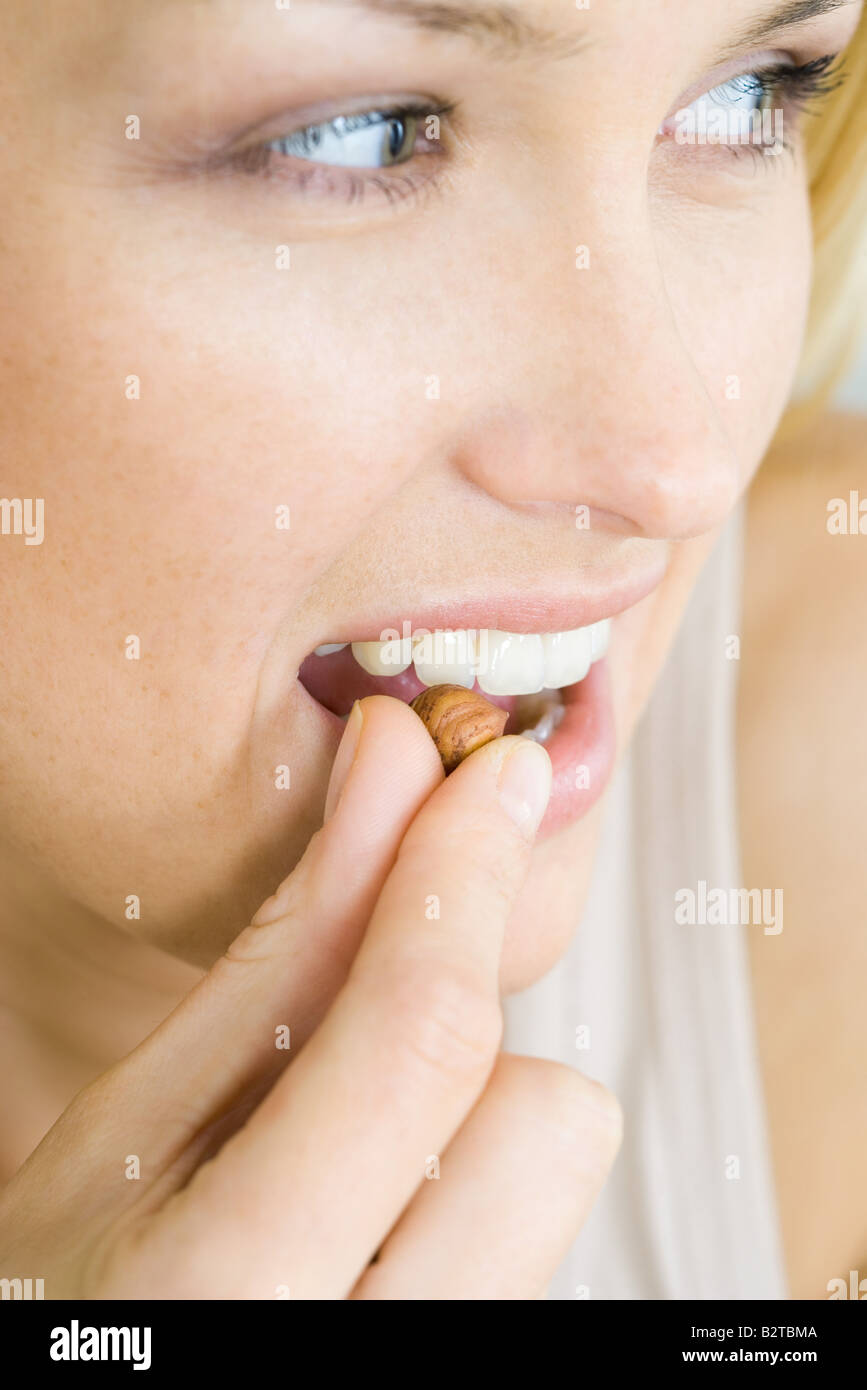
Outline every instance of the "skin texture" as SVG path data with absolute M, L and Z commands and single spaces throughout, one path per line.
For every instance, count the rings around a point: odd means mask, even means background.
M 0 943 L 7 986 L 3 1041 L 22 1061 L 7 1085 L 1 1171 L 12 1174 L 77 1090 L 140 1043 L 229 946 L 269 892 L 298 863 L 321 821 L 335 746 L 293 680 L 302 658 L 344 626 L 382 612 L 399 622 L 423 602 L 569 594 L 608 566 L 637 573 L 666 564 L 656 592 L 616 620 L 611 659 L 620 748 L 629 740 L 710 544 L 765 453 L 793 382 L 809 292 L 809 213 L 799 150 L 776 158 L 678 146 L 656 135 L 661 121 L 688 99 L 780 50 L 805 61 L 842 47 L 853 32 L 858 6 L 720 59 L 758 12 L 752 0 L 698 15 L 688 0 L 633 1 L 566 18 L 572 54 L 516 56 L 392 19 L 301 3 L 266 16 L 243 5 L 56 0 L 40 8 L 14 0 L 7 19 L 9 56 L 0 71 L 6 126 L 0 161 L 9 188 L 0 253 L 7 321 L 0 377 L 7 495 L 44 498 L 50 534 L 38 549 L 4 538 L 0 553 L 5 675 L 0 700 Z M 431 185 L 413 199 L 356 198 L 230 169 L 206 169 L 203 150 L 284 134 L 313 106 L 338 115 L 341 99 L 438 94 L 459 104 Z M 537 979 L 561 954 L 577 923 L 594 854 L 596 813 L 533 850 L 494 964 L 504 991 Z M 381 873 L 344 906 L 355 926 L 333 944 L 344 975 L 386 877 Z M 388 758 L 366 811 L 395 853 L 399 814 L 381 811 L 396 769 Z M 521 11 L 542 25 L 563 25 L 563 6 L 527 0 Z M 574 528 L 576 504 L 591 507 L 590 531 Z M 275 768 L 290 765 L 291 791 L 275 789 Z M 410 781 L 417 811 L 434 784 Z M 124 138 L 128 114 L 140 117 L 141 139 Z M 290 245 L 291 269 L 277 269 L 275 248 Z M 124 658 L 129 635 L 141 638 L 140 660 Z M 124 917 L 128 894 L 141 899 L 139 920 Z M 291 508 L 290 530 L 274 526 L 278 506 Z M 576 246 L 589 247 L 590 268 L 576 269 Z M 327 1285 L 345 1294 L 358 1268 Z

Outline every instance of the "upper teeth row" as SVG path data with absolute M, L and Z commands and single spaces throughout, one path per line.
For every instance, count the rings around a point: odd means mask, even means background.
M 492 629 L 425 632 L 419 635 L 380 641 L 351 643 L 353 656 L 361 667 L 373 676 L 397 675 L 413 664 L 417 678 L 425 687 L 448 682 L 471 688 L 476 680 L 483 692 L 499 696 L 529 694 L 570 685 L 585 678 L 591 664 L 606 654 L 612 620 L 605 619 L 584 628 L 549 634 L 515 634 Z M 315 648 L 316 655 L 326 655 L 344 648 L 347 643 L 332 643 Z

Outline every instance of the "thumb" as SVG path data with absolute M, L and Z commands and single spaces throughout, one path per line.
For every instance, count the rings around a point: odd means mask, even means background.
M 171 1185 L 198 1161 L 218 1134 L 235 1129 L 318 1024 L 344 980 L 408 826 L 443 777 L 441 760 L 421 721 L 406 704 L 379 694 L 355 703 L 337 753 L 326 806 L 326 822 L 310 842 L 301 861 L 223 955 L 172 1012 L 136 1049 L 96 1080 L 78 1098 L 89 1109 L 90 1165 L 87 1180 L 90 1186 L 103 1154 L 116 1152 L 110 1138 L 140 1155 L 153 1178 L 171 1165 Z

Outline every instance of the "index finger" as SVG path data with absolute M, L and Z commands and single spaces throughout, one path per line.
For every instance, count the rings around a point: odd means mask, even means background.
M 499 959 L 506 923 L 529 866 L 533 840 L 547 804 L 551 779 L 550 760 L 542 747 L 522 738 L 503 738 L 474 753 L 430 798 L 409 827 L 347 981 L 321 1026 L 244 1127 L 168 1206 L 177 1221 L 179 1205 L 200 1233 L 204 1224 L 222 1250 L 231 1241 L 239 1279 L 265 1296 L 277 1284 L 289 1284 L 294 1298 L 341 1297 L 348 1292 L 423 1178 L 427 1158 L 441 1152 L 483 1090 L 497 1054 L 502 1029 L 498 990 Z

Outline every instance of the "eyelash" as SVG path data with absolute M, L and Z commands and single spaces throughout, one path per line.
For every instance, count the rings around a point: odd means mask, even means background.
M 772 109 L 777 104 L 787 115 L 797 117 L 839 88 L 845 80 L 839 53 L 832 53 L 799 65 L 776 64 L 744 74 L 745 78 L 753 78 L 767 89 L 767 102 Z M 755 144 L 736 144 L 722 147 L 735 156 L 763 157 L 763 146 Z M 784 126 L 782 148 L 790 154 L 794 147 L 790 134 L 790 126 Z
M 281 140 L 304 132 L 296 130 L 266 142 L 251 146 L 222 161 L 224 167 L 244 173 L 288 181 L 303 192 L 313 185 L 326 194 L 340 194 L 349 204 L 360 201 L 371 191 L 380 194 L 390 202 L 397 202 L 415 195 L 435 181 L 437 172 L 434 168 L 423 174 L 420 170 L 410 172 L 410 167 L 418 158 L 414 155 L 404 162 L 378 169 L 355 169 L 311 161 L 307 162 L 283 155 L 274 146 Z M 456 103 L 434 101 L 429 103 L 407 102 L 377 109 L 386 120 L 412 120 L 421 125 L 431 117 L 446 118 L 455 110 Z M 443 151 L 437 140 L 426 142 L 426 159 L 435 160 Z
M 401 169 L 400 173 L 354 169 L 310 161 L 307 168 L 302 160 L 283 155 L 275 148 L 278 138 L 248 147 L 220 161 L 222 170 L 290 182 L 302 193 L 313 188 L 328 195 L 339 195 L 348 203 L 358 203 L 372 191 L 392 204 L 417 196 L 424 187 L 435 185 L 439 171 L 435 166 L 425 172 L 409 170 L 417 155 L 398 165 L 382 166 L 387 170 Z M 780 102 L 785 110 L 798 114 L 838 88 L 844 79 L 837 62 L 838 54 L 829 54 L 799 65 L 777 64 L 742 74 L 744 78 L 753 78 L 767 89 L 768 102 Z M 455 103 L 435 102 L 428 104 L 407 102 L 381 109 L 381 114 L 389 120 L 411 119 L 421 123 L 431 116 L 448 117 L 455 109 Z M 748 144 L 725 146 L 732 155 L 762 156 L 762 146 Z M 427 158 L 435 157 L 443 151 L 430 145 Z M 787 151 L 793 149 L 787 133 L 782 144 Z M 283 138 L 300 133 L 295 130 Z
M 816 100 L 825 97 L 838 88 L 845 79 L 838 61 L 839 55 L 832 53 L 797 66 L 779 64 L 758 71 L 753 75 L 767 82 L 775 94 L 781 94 L 791 105 L 800 110 Z

